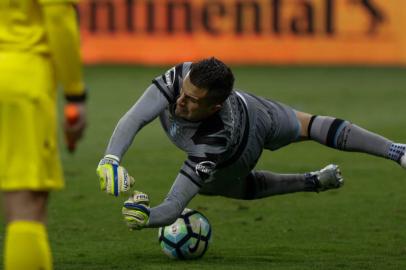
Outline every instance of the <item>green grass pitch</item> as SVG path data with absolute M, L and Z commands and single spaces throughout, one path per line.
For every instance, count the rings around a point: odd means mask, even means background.
M 197 261 L 173 261 L 161 253 L 157 238 L 157 229 L 148 229 L 137 232 L 128 231 L 121 218 L 121 205 L 125 198 L 114 198 L 100 192 L 95 170 L 117 121 L 132 105 L 155 76 L 162 74 L 167 67 L 96 66 L 86 68 L 86 77 L 90 91 L 88 108 L 89 124 L 85 138 L 74 155 L 70 155 L 63 148 L 62 155 L 67 185 L 64 191 L 52 194 L 49 206 L 49 235 L 54 257 L 55 269 L 211 269 L 312 269 L 406 269 L 406 171 L 390 161 L 361 154 L 336 151 L 313 142 L 293 144 L 275 152 L 264 152 L 257 167 L 283 173 L 308 171 L 320 168 L 329 163 L 336 163 L 341 166 L 346 183 L 342 189 L 323 193 L 299 193 L 272 197 L 255 201 L 244 201 L 215 197 L 198 196 L 188 205 L 203 212 L 211 221 L 213 232 L 212 242 L 205 256 Z M 406 142 L 406 68 L 388 68 L 234 67 L 237 88 L 265 96 L 288 104 L 299 110 L 346 119 L 399 142 Z M 185 157 L 184 153 L 171 144 L 156 120 L 140 132 L 122 163 L 136 179 L 136 187 L 150 195 L 152 206 L 160 203 L 167 193 Z M 0 226 L 0 250 L 3 250 L 4 226 Z

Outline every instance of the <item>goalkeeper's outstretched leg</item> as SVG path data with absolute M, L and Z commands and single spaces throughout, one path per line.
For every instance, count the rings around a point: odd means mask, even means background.
M 296 115 L 301 124 L 300 139 L 305 140 L 312 140 L 327 146 L 338 150 L 364 153 L 392 160 L 398 163 L 404 168 L 406 168 L 406 144 L 398 143 L 392 141 L 385 137 L 365 129 L 348 121 L 328 116 L 313 115 L 301 112 L 296 112 Z
M 340 188 L 344 183 L 344 179 L 342 176 L 339 166 L 334 164 L 331 164 L 319 170 L 312 172 L 301 174 L 279 174 L 267 171 L 254 171 L 249 174 L 246 179 L 246 192 L 244 198 L 249 200 L 262 198 L 271 196 L 305 191 L 316 192 L 327 191 L 327 190 Z

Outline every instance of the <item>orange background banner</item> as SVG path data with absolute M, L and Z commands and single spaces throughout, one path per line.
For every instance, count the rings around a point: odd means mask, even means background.
M 406 0 L 234 0 L 85 0 L 80 3 L 79 9 L 83 56 L 86 63 L 127 63 L 150 64 L 169 64 L 215 56 L 228 63 L 249 64 L 324 64 L 406 65 Z

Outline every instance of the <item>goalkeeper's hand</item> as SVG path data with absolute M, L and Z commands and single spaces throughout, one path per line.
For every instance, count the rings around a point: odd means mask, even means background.
M 124 206 L 122 208 L 122 212 L 125 221 L 130 230 L 139 230 L 143 228 L 148 224 L 150 211 L 149 208 L 149 200 L 148 195 L 142 192 L 138 191 L 134 191 L 133 195 L 129 197 L 127 201 L 124 202 Z
M 103 159 L 101 159 L 98 165 L 96 172 L 99 178 L 100 182 L 100 186 L 101 190 L 111 195 L 117 196 L 122 193 L 127 193 L 134 184 L 134 179 L 130 176 L 125 168 L 119 165 L 118 158 L 114 156 L 110 155 L 106 155 Z

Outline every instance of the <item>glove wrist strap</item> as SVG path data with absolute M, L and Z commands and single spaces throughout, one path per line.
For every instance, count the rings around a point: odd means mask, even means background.
M 120 160 L 117 156 L 109 154 L 105 155 L 105 158 L 114 160 L 115 161 L 119 163 L 120 161 Z

